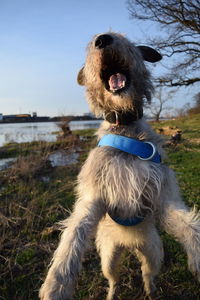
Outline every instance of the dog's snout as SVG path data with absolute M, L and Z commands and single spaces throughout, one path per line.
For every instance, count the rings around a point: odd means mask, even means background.
M 107 34 L 103 34 L 103 35 L 98 36 L 95 41 L 95 47 L 99 49 L 105 48 L 107 46 L 111 44 L 112 44 L 113 40 L 112 36 Z

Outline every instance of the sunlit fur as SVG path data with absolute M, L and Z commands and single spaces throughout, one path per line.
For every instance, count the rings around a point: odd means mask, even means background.
M 61 223 L 63 231 L 59 245 L 53 257 L 46 279 L 40 290 L 40 299 L 47 300 L 70 300 L 73 296 L 76 280 L 81 267 L 81 262 L 91 236 L 96 232 L 96 245 L 101 257 L 103 275 L 109 280 L 109 290 L 106 300 L 117 299 L 117 287 L 119 283 L 119 265 L 122 251 L 127 248 L 134 252 L 141 263 L 141 267 L 144 284 L 144 289 L 149 299 L 153 299 L 153 293 L 155 289 L 154 277 L 159 273 L 163 257 L 163 250 L 161 241 L 156 228 L 157 223 L 182 244 L 188 256 L 188 268 L 200 279 L 200 222 L 199 213 L 194 210 L 190 210 L 182 201 L 173 171 L 164 164 L 160 164 L 149 161 L 143 161 L 134 156 L 109 147 L 95 147 L 90 153 L 78 177 L 78 182 L 76 190 L 77 199 L 71 216 Z M 95 49 L 94 42 L 97 36 L 90 42 L 85 65 L 79 74 L 78 82 L 86 86 L 88 101 L 93 112 L 99 115 L 110 109 L 117 109 L 124 110 L 141 108 L 145 98 L 150 99 L 152 88 L 150 77 L 138 48 L 123 36 L 110 32 L 114 41 L 106 50 Z M 129 88 L 123 94 L 115 95 L 106 90 L 100 76 L 100 72 L 102 68 L 102 62 L 105 51 L 121 60 L 121 63 L 129 66 L 131 79 Z M 157 148 L 162 157 L 164 156 L 161 139 L 142 118 L 128 126 L 116 126 L 104 121 L 97 133 L 98 139 L 108 133 L 113 133 L 131 137 L 144 141 L 151 141 Z M 139 215 L 145 216 L 144 221 L 135 226 L 125 227 L 114 222 L 106 212 L 116 207 L 120 212 L 120 216 L 126 218 Z

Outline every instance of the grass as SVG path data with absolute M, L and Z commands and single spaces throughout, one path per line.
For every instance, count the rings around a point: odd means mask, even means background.
M 0 172 L 0 264 L 0 300 L 33 300 L 38 299 L 38 290 L 45 275 L 46 270 L 53 252 L 56 248 L 59 238 L 59 232 L 56 223 L 68 216 L 75 200 L 74 189 L 77 175 L 85 159 L 90 148 L 94 146 L 96 142 L 92 137 L 94 130 L 77 131 L 73 137 L 53 143 L 38 142 L 21 144 L 10 144 L 0 149 L 0 158 L 16 156 L 17 160 L 13 167 Z M 200 122 L 200 114 L 192 117 L 152 124 L 155 129 L 166 126 L 177 127 L 183 131 L 183 141 L 179 144 L 166 147 L 168 154 L 167 163 L 176 171 L 182 194 L 189 207 L 195 204 L 200 210 L 200 187 L 199 183 L 200 177 L 200 148 L 199 144 Z M 196 300 L 200 299 L 200 286 L 187 268 L 186 256 L 181 246 L 164 232 L 160 232 L 163 240 L 165 252 L 165 260 L 160 274 L 157 279 L 157 284 L 161 299 L 166 300 L 170 299 L 179 300 Z M 107 283 L 101 272 L 99 258 L 94 247 L 95 243 L 91 242 L 91 248 L 87 253 L 83 262 L 83 268 L 78 281 L 75 297 L 76 300 L 98 300 L 105 299 Z M 124 262 L 120 275 L 120 299 L 128 300 L 133 298 L 141 284 L 141 274 L 139 264 L 131 253 L 124 254 Z M 79 162 L 65 167 L 51 167 L 47 160 L 48 154 L 58 149 L 64 149 L 68 151 L 77 147 L 81 149 Z M 76 135 L 87 137 L 91 137 L 88 141 L 76 139 Z

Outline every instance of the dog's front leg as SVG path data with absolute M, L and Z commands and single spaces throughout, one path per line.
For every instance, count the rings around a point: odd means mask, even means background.
M 87 197 L 79 198 L 75 205 L 74 211 L 70 217 L 64 221 L 62 223 L 64 229 L 61 238 L 59 245 L 53 256 L 52 263 L 45 281 L 40 290 L 40 299 L 45 300 L 67 300 L 72 299 L 75 284 L 81 265 L 81 261 L 90 236 L 92 232 L 105 212 L 103 202 L 99 199 L 89 198 L 87 194 Z
M 166 231 L 167 232 L 175 237 L 183 246 L 187 254 L 188 258 L 188 266 L 190 270 L 198 279 L 200 282 L 200 214 L 194 210 L 190 210 L 182 201 L 180 198 L 178 202 L 177 199 L 173 202 L 166 202 L 164 206 L 164 210 L 161 219 L 161 223 Z

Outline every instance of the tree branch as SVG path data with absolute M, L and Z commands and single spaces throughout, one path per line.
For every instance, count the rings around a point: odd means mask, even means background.
M 172 80 L 174 79 L 159 78 L 155 80 L 157 82 L 157 86 L 162 86 L 164 85 L 170 87 L 184 86 L 188 86 L 193 84 L 197 82 L 200 82 L 200 78 L 196 77 L 198 78 L 182 79 L 175 81 Z
M 149 39 L 150 44 L 159 51 L 160 51 L 163 56 L 171 57 L 175 57 L 176 61 L 176 65 L 171 67 L 171 74 L 163 76 L 157 80 L 168 86 L 187 86 L 196 83 L 200 81 L 199 77 L 195 73 L 199 64 L 200 54 L 200 0 L 182 1 L 184 0 L 127 0 L 128 8 L 132 17 L 133 18 L 141 20 L 147 20 L 155 22 L 161 26 L 162 31 L 164 31 L 164 35 L 162 35 L 153 39 Z M 182 76 L 176 72 L 177 78 L 174 78 L 174 72 L 178 71 L 183 73 Z

